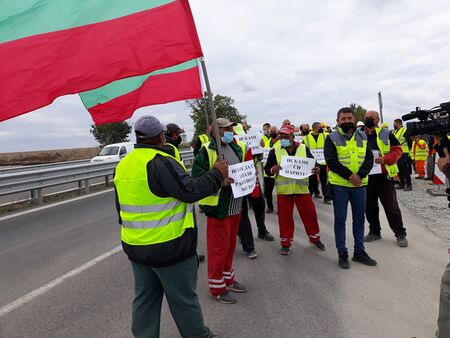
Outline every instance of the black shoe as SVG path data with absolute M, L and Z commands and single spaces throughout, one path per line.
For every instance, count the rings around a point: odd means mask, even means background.
M 332 200 L 330 199 L 324 199 L 324 203 L 328 205 L 331 205 L 332 204 Z
M 406 186 L 404 189 L 404 191 L 412 191 L 412 189 L 413 191 L 412 186 Z
M 398 189 L 404 189 L 405 187 L 405 185 L 404 184 L 400 184 L 395 188 Z
M 205 255 L 198 255 L 198 261 L 199 263 L 203 263 L 205 260 Z
M 279 251 L 281 255 L 282 255 L 286 256 L 290 254 L 290 247 L 281 247 L 280 251 Z
M 340 268 L 345 269 L 349 269 L 350 267 L 350 265 L 348 259 L 348 254 L 346 253 L 342 253 L 344 254 L 339 254 L 339 263 L 338 263 Z
M 358 253 L 354 253 L 352 260 L 352 261 L 359 262 L 365 265 L 372 266 L 376 266 L 377 264 L 377 262 L 373 259 L 363 250 L 362 251 Z
M 265 214 L 269 214 L 273 213 L 273 208 L 267 208 L 265 212 L 267 213 Z
M 272 235 L 268 232 L 264 234 L 260 234 L 259 233 L 258 238 L 268 241 L 274 241 L 274 236 Z
M 382 238 L 381 235 L 377 235 L 369 232 L 369 234 L 364 237 L 364 241 L 367 242 L 372 242 L 378 240 L 380 240 Z
M 405 235 L 397 237 L 397 243 L 399 247 L 408 247 L 408 240 L 407 240 Z
M 326 249 L 324 245 L 320 240 L 317 242 L 312 242 L 310 239 L 309 244 L 315 249 L 321 251 L 325 251 Z

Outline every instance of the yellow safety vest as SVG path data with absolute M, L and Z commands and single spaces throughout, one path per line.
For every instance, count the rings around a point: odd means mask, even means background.
M 389 137 L 389 132 L 387 129 L 381 128 L 376 128 L 377 140 L 377 144 L 379 149 L 380 149 L 382 156 L 384 156 L 390 152 L 391 148 Z M 388 173 L 389 177 L 396 177 L 399 171 L 397 164 L 389 165 L 385 165 L 386 170 Z
M 206 134 L 202 134 L 198 136 L 200 140 L 202 146 L 207 143 L 209 142 L 209 138 Z
M 319 132 L 317 142 L 311 133 L 308 134 L 308 135 L 303 138 L 305 139 L 303 139 L 306 146 L 310 149 L 323 149 L 324 147 L 325 139 L 328 134 L 326 133 L 320 133 Z
M 419 140 L 413 148 L 414 155 L 413 159 L 417 161 L 423 160 L 427 160 L 428 156 L 428 148 L 426 142 L 423 140 Z M 425 147 L 426 148 L 422 149 L 417 145 L 421 144 L 419 145 L 425 145 Z
M 114 180 L 120 206 L 120 216 L 122 220 L 121 237 L 123 242 L 135 246 L 156 244 L 167 242 L 182 236 L 187 228 L 194 228 L 194 208 L 192 204 L 185 203 L 172 197 L 163 198 L 153 194 L 148 187 L 147 164 L 157 155 L 169 157 L 176 160 L 174 157 L 162 151 L 150 148 L 137 148 L 120 161 L 116 168 Z M 182 163 L 178 162 L 184 167 Z
M 329 136 L 336 148 L 339 162 L 350 170 L 353 174 L 357 174 L 366 157 L 367 145 L 367 137 L 364 132 L 356 131 L 354 133 L 350 139 L 348 139 L 348 135 L 343 133 L 342 129 L 339 126 L 337 131 L 333 131 Z M 348 180 L 342 177 L 330 169 L 329 178 L 331 184 L 340 186 L 351 187 L 356 187 Z M 362 181 L 361 186 L 366 186 L 368 182 L 368 177 L 366 176 Z
M 182 161 L 180 153 L 177 147 L 170 143 L 167 143 L 164 145 L 172 147 L 174 151 L 174 156 L 178 161 L 182 163 Z
M 218 192 L 203 199 L 199 201 L 199 204 L 202 205 L 213 206 L 217 206 L 219 202 L 220 190 L 220 188 Z M 210 146 L 210 141 L 203 146 L 206 150 L 208 155 L 209 165 L 210 169 L 212 169 L 214 164 L 216 161 L 218 156 L 217 153 L 217 149 L 212 149 L 208 146 Z M 246 155 L 247 148 L 245 143 L 237 141 L 237 145 L 241 147 L 242 153 L 242 161 L 243 163 Z
M 295 179 L 283 177 L 278 175 L 275 180 L 276 191 L 278 195 L 308 194 L 309 194 L 308 183 L 309 185 L 309 178 L 301 179 Z M 280 164 L 283 156 L 290 156 L 284 147 L 283 149 L 280 144 L 279 146 L 274 147 L 277 160 L 277 163 Z M 303 158 L 307 158 L 306 147 L 304 144 L 299 144 L 295 153 L 295 157 Z
M 405 134 L 407 130 L 406 127 L 402 127 L 394 131 L 394 135 L 398 140 L 402 148 L 403 152 L 404 153 L 408 154 L 409 153 L 409 149 L 407 141 L 405 137 Z

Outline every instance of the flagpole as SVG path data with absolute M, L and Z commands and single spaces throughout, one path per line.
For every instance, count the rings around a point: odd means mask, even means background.
M 214 104 L 213 99 L 213 95 L 211 89 L 208 75 L 205 62 L 203 57 L 201 57 L 200 60 L 204 77 L 206 87 L 208 95 L 208 99 L 211 113 L 212 122 L 214 129 L 214 133 L 217 146 L 218 154 L 218 158 L 222 161 L 223 157 L 221 145 L 221 140 L 219 132 Z

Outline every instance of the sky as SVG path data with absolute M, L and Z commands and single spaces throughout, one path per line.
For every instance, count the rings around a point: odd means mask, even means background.
M 324 0 L 307 1 L 289 0 L 190 0 L 207 65 L 213 93 L 232 97 L 240 113 L 248 116 L 248 122 L 254 127 L 260 127 L 265 121 L 279 126 L 286 118 L 296 125 L 321 121 L 334 124 L 337 109 L 355 102 L 369 109 L 378 109 L 378 92 L 382 91 L 385 120 L 391 125 L 393 120 L 417 107 L 429 108 L 450 100 L 450 2 L 446 0 L 342 0 L 338 1 Z M 0 123 L 0 153 L 20 151 L 88 147 L 97 146 L 89 131 L 92 121 L 77 95 L 59 97 L 49 106 Z M 142 115 L 153 114 L 164 123 L 175 122 L 192 135 L 193 125 L 185 102 L 140 108 L 128 122 L 132 123 Z

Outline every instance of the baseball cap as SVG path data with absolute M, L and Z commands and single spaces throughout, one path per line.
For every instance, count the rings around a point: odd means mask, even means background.
M 160 122 L 155 116 L 150 115 L 140 117 L 135 123 L 134 128 L 137 138 L 142 139 L 151 138 L 159 134 L 163 131 L 166 131 L 166 127 L 160 123 Z
M 166 125 L 167 131 L 169 133 L 177 132 L 180 133 L 184 133 L 184 130 L 178 125 L 174 123 L 170 123 Z
M 218 117 L 217 122 L 219 128 L 224 128 L 228 127 L 233 126 L 233 127 L 237 125 L 237 123 L 229 121 L 228 119 L 224 118 L 219 118 Z
M 279 133 L 281 133 L 289 135 L 294 133 L 294 128 L 292 126 L 288 125 L 286 125 L 282 126 L 279 130 Z

